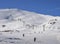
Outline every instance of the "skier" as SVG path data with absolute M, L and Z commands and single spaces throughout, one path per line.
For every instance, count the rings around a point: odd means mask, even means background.
M 25 36 L 23 33 L 23 38 Z
M 34 37 L 34 43 L 36 41 L 36 37 Z

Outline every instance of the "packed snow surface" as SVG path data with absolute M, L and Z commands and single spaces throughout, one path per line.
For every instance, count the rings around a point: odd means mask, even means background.
M 26 10 L 12 9 L 0 9 L 0 44 L 60 44 L 60 17 L 58 16 L 54 16 L 39 14 L 34 12 L 24 11 Z

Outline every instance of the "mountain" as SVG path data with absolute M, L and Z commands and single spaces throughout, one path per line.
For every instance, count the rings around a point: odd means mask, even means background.
M 15 9 L 0 9 L 0 44 L 12 44 L 10 43 L 15 44 L 60 44 L 60 16 L 53 16 L 41 14 L 33 12 L 23 10 Z

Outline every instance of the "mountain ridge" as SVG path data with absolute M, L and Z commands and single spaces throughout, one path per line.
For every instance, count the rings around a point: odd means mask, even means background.
M 26 44 L 24 43 L 29 44 L 41 44 L 39 43 L 44 44 L 60 44 L 60 17 L 58 16 L 52 16 L 48 15 L 40 14 L 34 12 L 24 11 L 26 10 L 12 9 L 1 9 L 0 12 L 0 36 L 1 40 L 0 38 L 0 44 L 4 43 L 5 44 L 12 44 L 10 43 L 17 44 Z M 35 39 L 36 37 L 36 41 L 34 41 Z

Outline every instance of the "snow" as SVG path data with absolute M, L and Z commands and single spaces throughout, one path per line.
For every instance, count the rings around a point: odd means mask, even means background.
M 0 44 L 60 44 L 60 17 L 58 16 L 54 16 L 39 14 L 34 12 L 24 11 L 26 10 L 12 9 L 0 9 Z M 36 38 L 36 41 L 34 41 L 34 38 Z

